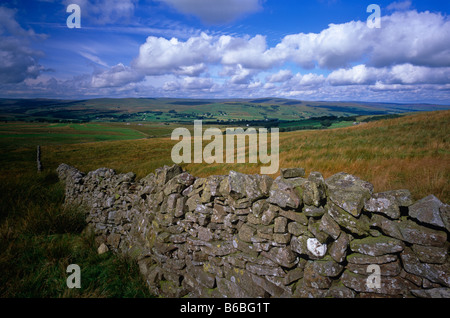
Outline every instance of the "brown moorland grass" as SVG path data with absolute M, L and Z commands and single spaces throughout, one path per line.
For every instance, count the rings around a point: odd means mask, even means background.
M 450 149 L 449 138 L 450 111 L 440 111 L 413 115 L 395 119 L 374 122 L 361 126 L 344 128 L 332 130 L 314 131 L 282 134 L 280 140 L 280 166 L 301 166 L 310 171 L 314 170 L 322 172 L 325 178 L 335 173 L 343 171 L 357 175 L 373 184 L 377 192 L 400 188 L 408 188 L 416 200 L 430 194 L 434 194 L 444 201 L 449 202 Z
M 450 202 L 449 176 L 450 172 L 450 145 L 449 137 L 450 111 L 437 111 L 435 112 L 419 113 L 399 118 L 379 121 L 351 127 L 326 130 L 317 130 L 280 133 L 280 167 L 304 167 L 307 172 L 320 171 L 326 178 L 335 173 L 343 171 L 356 175 L 372 183 L 376 192 L 402 188 L 409 189 L 416 200 L 432 193 L 446 203 Z M 160 166 L 173 164 L 171 157 L 171 149 L 177 143 L 168 137 L 136 140 L 97 142 L 78 144 L 46 145 L 42 147 L 42 160 L 45 168 L 54 169 L 62 162 L 73 165 L 83 171 L 95 170 L 100 167 L 110 167 L 119 172 L 135 172 L 138 178 L 143 177 Z M 217 174 L 228 174 L 230 170 L 253 174 L 260 173 L 260 164 L 199 164 L 190 163 L 181 165 L 192 174 L 201 177 Z M 1 163 L 3 174 L 16 173 L 25 170 L 35 169 L 35 149 L 24 148 L 12 151 L 8 156 L 16 160 Z

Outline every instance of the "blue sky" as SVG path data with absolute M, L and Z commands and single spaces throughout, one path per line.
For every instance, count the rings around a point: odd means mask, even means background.
M 450 22 L 448 1 L 307 0 L 90 0 L 0 1 L 0 97 L 36 97 L 76 99 L 102 97 L 182 97 L 204 98 L 261 97 L 273 96 L 309 100 L 346 100 L 400 102 L 422 102 L 450 104 Z M 68 28 L 66 22 L 70 14 L 65 11 L 69 4 L 78 4 L 81 9 L 81 28 Z M 366 11 L 369 4 L 377 4 L 381 9 L 381 28 L 370 28 L 366 22 L 371 13 Z

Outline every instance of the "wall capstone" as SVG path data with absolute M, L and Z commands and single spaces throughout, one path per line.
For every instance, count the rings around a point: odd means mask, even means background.
M 371 184 L 347 173 L 338 173 L 325 180 L 319 172 L 312 172 L 306 178 L 304 168 L 282 169 L 281 175 L 274 180 L 266 175 L 248 175 L 233 171 L 226 175 L 196 178 L 177 165 L 163 167 L 137 181 L 134 173 L 116 174 L 113 169 L 101 168 L 85 174 L 65 163 L 56 168 L 60 179 L 65 183 L 65 204 L 85 208 L 88 225 L 93 228 L 102 253 L 106 250 L 124 254 L 136 260 L 143 276 L 153 294 L 168 297 L 364 297 L 450 297 L 450 262 L 449 255 L 450 207 L 432 195 L 413 203 L 409 190 L 398 190 L 375 193 Z M 375 267 L 381 271 L 377 281 Z

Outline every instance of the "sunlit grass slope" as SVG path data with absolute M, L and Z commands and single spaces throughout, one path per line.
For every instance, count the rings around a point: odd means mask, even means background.
M 376 191 L 381 191 L 400 188 L 408 188 L 416 199 L 423 197 L 429 194 L 434 194 L 446 202 L 450 201 L 449 185 L 450 169 L 450 111 L 440 111 L 413 115 L 401 118 L 374 122 L 361 126 L 331 130 L 313 131 L 282 134 L 280 142 L 281 160 L 280 166 L 303 166 L 309 171 L 314 170 L 322 172 L 326 177 L 338 172 L 343 171 L 357 175 L 373 184 Z
M 450 202 L 449 180 L 450 168 L 450 111 L 435 111 L 437 112 L 420 113 L 395 119 L 386 120 L 345 128 L 326 130 L 301 131 L 280 133 L 280 167 L 304 167 L 308 173 L 312 171 L 319 171 L 326 177 L 338 172 L 343 171 L 356 175 L 374 184 L 376 191 L 381 191 L 402 188 L 408 188 L 416 199 L 432 193 L 444 201 Z M 62 162 L 73 165 L 83 171 L 88 171 L 102 167 L 110 167 L 119 172 L 135 172 L 139 178 L 166 164 L 171 166 L 171 149 L 177 143 L 169 138 L 153 138 L 136 140 L 97 142 L 78 144 L 47 145 L 42 147 L 42 160 L 45 168 L 54 169 Z M 246 173 L 260 173 L 260 164 L 198 164 L 190 163 L 181 165 L 191 173 L 197 176 L 204 176 L 216 174 L 228 174 L 230 169 Z M 1 159 L 2 171 L 8 166 L 4 173 L 16 172 L 35 169 L 35 149 L 24 148 L 10 151 L 6 159 Z

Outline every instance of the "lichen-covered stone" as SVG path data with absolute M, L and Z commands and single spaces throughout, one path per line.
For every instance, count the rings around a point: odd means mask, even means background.
M 248 175 L 233 171 L 230 171 L 228 178 L 228 186 L 226 190 L 233 198 L 237 199 L 245 197 L 249 199 L 252 202 L 257 200 L 263 197 L 268 194 L 268 191 L 271 186 L 271 179 L 266 176 L 252 175 Z
M 317 238 L 308 238 L 306 242 L 307 250 L 313 255 L 318 258 L 321 258 L 326 254 L 327 250 L 327 246 L 325 243 L 321 243 Z
M 341 232 L 341 230 L 339 226 L 331 217 L 328 213 L 324 214 L 320 221 L 319 230 L 325 232 L 336 240 L 339 236 Z
M 387 235 L 404 241 L 410 243 L 431 246 L 443 246 L 447 240 L 447 236 L 446 232 L 437 230 L 420 225 L 410 220 L 404 220 L 400 222 L 395 222 L 387 219 L 379 215 L 373 215 L 372 220 L 373 224 L 380 228 Z
M 289 233 L 274 233 L 273 236 L 273 241 L 276 243 L 283 244 L 287 244 L 290 242 L 291 234 Z
M 407 246 L 401 254 L 401 257 L 404 269 L 409 273 L 419 276 L 423 277 L 431 281 L 445 286 L 450 288 L 450 263 L 438 264 L 422 263 L 412 250 L 412 249 Z
M 408 206 L 412 204 L 411 193 L 407 190 L 401 189 L 403 190 L 396 190 L 373 194 L 369 200 L 365 202 L 364 208 L 366 211 L 382 213 L 393 219 L 398 219 L 400 216 L 400 206 Z
M 431 288 L 433 289 L 417 290 L 411 290 L 412 294 L 418 297 L 423 298 L 450 298 L 450 288 Z
M 277 217 L 274 221 L 274 232 L 277 233 L 286 233 L 287 227 L 287 219 L 284 217 Z
M 351 215 L 332 202 L 328 202 L 328 213 L 334 221 L 347 230 L 358 235 L 368 235 L 369 230 L 370 226 L 369 220 L 364 216 L 357 218 Z
M 304 214 L 308 217 L 313 217 L 317 218 L 322 216 L 326 212 L 324 208 L 322 207 L 311 206 L 305 205 L 303 209 Z M 306 202 L 305 203 L 306 205 Z
M 327 193 L 330 200 L 342 209 L 355 217 L 359 216 L 366 201 L 371 197 L 373 190 L 373 186 L 369 183 L 347 173 L 338 173 L 325 180 L 327 188 Z
M 304 273 L 304 269 L 298 267 L 288 271 L 285 276 L 284 281 L 283 280 L 284 285 L 288 285 L 302 278 Z
M 304 177 L 305 175 L 305 169 L 301 168 L 283 168 L 279 170 L 283 178 L 287 178 Z
M 336 262 L 340 263 L 344 261 L 347 254 L 347 251 L 348 245 L 350 241 L 348 236 L 345 232 L 341 232 L 339 236 L 331 245 L 329 252 L 331 256 Z
M 450 232 L 450 206 L 449 204 L 445 204 L 441 206 L 439 210 L 440 210 L 440 215 L 443 222 L 447 231 Z
M 258 200 L 253 203 L 252 206 L 251 210 L 253 214 L 257 217 L 260 217 L 264 211 L 266 211 L 269 207 L 269 205 L 265 199 L 260 199 L 262 200 Z
M 314 183 L 315 191 L 317 191 L 317 197 L 318 201 L 315 201 L 314 204 L 315 206 L 319 206 L 323 201 L 326 197 L 326 186 L 325 181 L 321 173 L 320 172 L 312 171 L 308 177 L 308 181 L 310 181 Z
M 346 287 L 342 285 L 335 285 L 330 287 L 324 296 L 326 298 L 355 298 L 355 292 L 349 288 Z
M 252 237 L 256 234 L 256 228 L 246 224 L 243 224 L 240 229 L 239 232 L 239 238 L 244 241 L 247 242 L 251 242 Z
M 320 230 L 320 225 L 321 225 L 320 221 L 317 221 L 312 218 L 309 218 L 308 228 L 309 232 L 313 234 L 316 239 L 321 243 L 325 243 L 329 237 L 328 233 L 324 232 Z
M 399 260 L 398 259 L 395 261 L 379 264 L 380 268 L 380 275 L 383 276 L 396 276 L 400 274 L 402 268 Z M 359 264 L 349 263 L 345 268 L 356 274 L 365 275 L 371 274 L 370 270 L 368 273 L 369 265 L 371 265 L 375 263 L 369 264 Z
M 448 248 L 447 246 L 441 247 L 425 246 L 416 244 L 412 244 L 412 248 L 414 252 L 422 263 L 430 263 L 441 264 L 445 263 L 446 260 L 448 256 Z
M 322 275 L 316 270 L 321 268 L 318 266 L 314 266 L 315 262 L 311 261 L 308 261 L 305 267 L 303 277 L 303 281 L 306 286 L 318 289 L 326 289 L 330 287 L 331 287 L 332 281 L 328 276 Z
M 268 201 L 270 203 L 275 204 L 283 208 L 292 208 L 297 209 L 302 202 L 302 198 L 300 195 L 299 191 L 290 184 L 284 181 L 279 178 L 277 178 L 273 183 L 270 189 Z
M 281 209 L 277 211 L 279 211 L 279 215 L 283 216 L 291 220 L 301 224 L 306 225 L 308 224 L 308 219 L 304 213 L 288 210 Z
M 357 292 L 370 293 L 382 294 L 391 295 L 400 295 L 404 296 L 408 295 L 410 289 L 414 288 L 413 284 L 405 279 L 399 276 L 387 277 L 380 277 L 380 288 L 376 288 L 376 286 L 367 283 L 369 277 L 365 275 L 355 274 L 349 270 L 345 270 L 341 277 L 342 283 L 347 287 Z
M 261 223 L 264 225 L 268 225 L 272 223 L 274 219 L 278 216 L 278 213 L 279 209 L 274 205 L 270 205 L 268 209 L 263 212 L 261 218 Z
M 287 268 L 291 268 L 295 265 L 297 260 L 296 256 L 292 251 L 290 247 L 274 247 L 268 252 L 262 252 L 262 255 L 277 263 L 277 264 Z
M 314 182 L 309 180 L 305 180 L 301 186 L 302 189 L 303 199 L 304 204 L 314 206 L 319 206 L 322 198 L 321 193 L 319 189 L 319 186 Z
M 308 231 L 307 226 L 304 225 L 294 221 L 295 222 L 289 222 L 287 226 L 288 230 L 289 233 L 295 236 L 300 236 L 307 233 Z
M 263 276 L 269 275 L 267 276 L 274 276 L 283 277 L 285 276 L 285 272 L 279 267 L 270 266 L 251 263 L 247 263 L 246 266 L 246 270 L 247 270 L 252 273 Z
M 353 253 L 349 255 L 347 255 L 347 259 L 348 263 L 355 264 L 383 264 L 395 261 L 398 259 L 397 255 L 389 254 L 384 255 L 380 256 L 371 256 L 363 254 L 357 253 Z
M 444 228 L 446 227 L 442 218 L 440 208 L 444 205 L 441 201 L 433 195 L 430 195 L 416 202 L 409 207 L 409 216 L 423 223 L 430 224 L 435 226 Z
M 404 243 L 400 240 L 393 238 L 385 236 L 380 236 L 378 237 L 369 237 L 361 239 L 355 239 L 350 242 L 350 247 L 352 251 L 372 256 L 379 256 L 387 254 L 392 254 L 400 252 L 404 249 Z
M 327 256 L 319 260 L 314 261 L 312 264 L 313 267 L 315 272 L 316 272 L 320 275 L 330 277 L 335 277 L 339 275 L 340 275 L 344 268 L 344 266 L 339 264 L 335 261 L 333 259 L 331 256 Z
M 308 253 L 307 245 L 306 244 L 307 240 L 309 237 L 305 235 L 301 235 L 303 236 L 292 236 L 291 239 L 290 245 L 292 250 L 297 253 L 301 255 L 307 255 Z
M 156 169 L 155 173 L 156 177 L 156 183 L 158 183 L 161 187 L 165 185 L 169 180 L 182 173 L 182 168 L 175 164 L 171 166 L 165 166 L 161 168 Z

